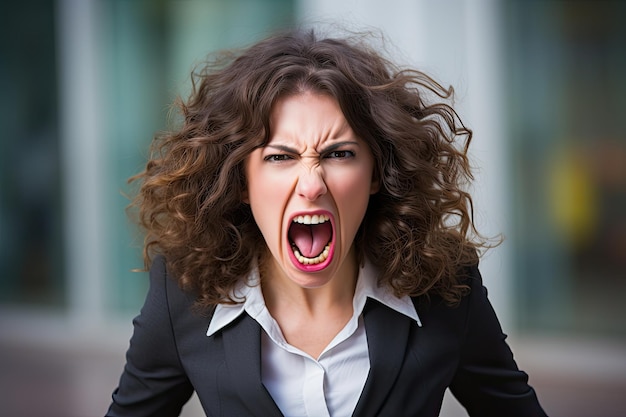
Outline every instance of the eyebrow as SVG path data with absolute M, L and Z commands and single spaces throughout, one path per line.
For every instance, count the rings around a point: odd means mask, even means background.
M 340 142 L 334 143 L 322 149 L 319 153 L 322 154 L 326 153 L 331 152 L 340 148 L 347 145 L 354 145 L 358 146 L 359 145 L 357 141 L 342 141 Z M 299 154 L 298 150 L 294 148 L 288 146 L 277 144 L 269 144 L 265 146 L 268 148 L 272 148 L 288 153 Z

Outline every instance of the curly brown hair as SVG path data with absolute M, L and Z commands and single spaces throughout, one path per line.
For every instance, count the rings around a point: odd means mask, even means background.
M 182 287 L 197 292 L 199 307 L 234 302 L 230 297 L 233 287 L 250 272 L 255 260 L 268 251 L 248 205 L 241 202 L 246 188 L 244 161 L 253 150 L 266 144 L 269 137 L 269 118 L 272 107 L 278 98 L 307 91 L 326 94 L 336 99 L 353 131 L 369 145 L 375 160 L 375 175 L 381 184 L 379 192 L 371 196 L 367 212 L 355 239 L 359 259 L 368 258 L 379 268 L 379 282 L 390 287 L 397 296 L 438 293 L 450 304 L 459 301 L 464 291 L 458 272 L 464 266 L 477 263 L 478 249 L 486 246 L 472 223 L 472 197 L 463 189 L 472 178 L 467 152 L 472 134 L 463 124 L 449 102 L 453 94 L 452 88 L 446 89 L 422 72 L 398 68 L 367 44 L 361 37 L 319 38 L 314 31 L 297 30 L 267 38 L 242 51 L 225 53 L 208 62 L 192 75 L 192 93 L 186 101 L 176 101 L 182 117 L 177 130 L 157 135 L 145 170 L 131 179 L 141 184 L 132 206 L 138 208 L 138 221 L 145 230 L 144 260 L 147 268 L 156 252 L 165 256 L 170 271 Z

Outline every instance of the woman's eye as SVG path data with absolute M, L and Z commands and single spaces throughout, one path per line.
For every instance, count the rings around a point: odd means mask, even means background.
M 264 158 L 265 161 L 274 162 L 280 162 L 285 161 L 290 159 L 292 158 L 288 155 L 284 154 L 271 154 L 273 155 L 269 155 Z
M 333 151 L 326 154 L 325 158 L 334 159 L 342 159 L 354 157 L 354 152 L 346 150 L 336 150 L 338 151 Z

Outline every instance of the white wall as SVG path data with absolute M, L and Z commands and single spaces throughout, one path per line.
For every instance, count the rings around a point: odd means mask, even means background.
M 57 2 L 59 101 L 60 133 L 64 191 L 63 203 L 66 244 L 66 262 L 70 317 L 86 326 L 100 323 L 104 309 L 104 285 L 107 274 L 104 249 L 106 229 L 104 222 L 104 198 L 103 194 L 105 174 L 102 133 L 102 99 L 98 84 L 100 80 L 98 54 L 100 48 L 98 36 L 98 3 L 93 0 L 62 0 Z

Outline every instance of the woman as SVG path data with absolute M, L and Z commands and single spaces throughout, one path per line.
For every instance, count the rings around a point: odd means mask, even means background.
M 194 79 L 194 89 L 188 101 L 178 103 L 183 117 L 179 130 L 159 136 L 146 170 L 134 178 L 142 184 L 135 202 L 146 234 L 145 258 L 150 270 L 150 290 L 140 315 L 136 318 L 126 366 L 107 416 L 176 416 L 195 389 L 207 415 L 242 416 L 437 416 L 448 386 L 472 416 L 545 416 L 524 372 L 518 370 L 480 280 L 477 252 L 486 245 L 478 239 L 471 218 L 471 198 L 461 187 L 472 178 L 466 153 L 472 133 L 463 126 L 453 109 L 442 101 L 453 94 L 419 71 L 400 71 L 361 41 L 341 39 L 318 39 L 314 33 L 296 31 L 264 40 L 236 55 L 207 65 Z

